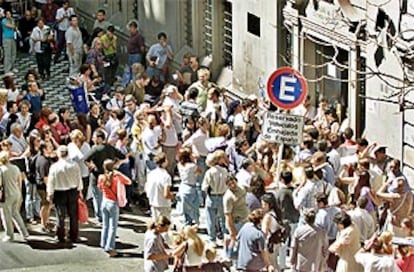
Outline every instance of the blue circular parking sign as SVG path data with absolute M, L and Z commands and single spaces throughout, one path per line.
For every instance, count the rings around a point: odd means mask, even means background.
M 308 89 L 306 80 L 304 78 L 299 72 L 291 68 L 287 67 L 283 67 L 275 71 L 269 78 L 267 85 L 267 93 L 270 100 L 276 107 L 287 110 L 292 109 L 296 107 L 301 104 L 306 97 Z

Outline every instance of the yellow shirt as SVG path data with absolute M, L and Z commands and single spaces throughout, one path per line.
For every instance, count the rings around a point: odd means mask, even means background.
M 131 133 L 133 137 L 133 140 L 136 145 L 136 150 L 139 151 L 143 151 L 143 145 L 141 139 L 142 130 L 140 126 L 135 123 L 134 123 L 131 129 Z
M 103 51 L 104 55 L 111 55 L 116 54 L 117 50 L 118 49 L 114 46 L 113 45 L 114 40 L 116 45 L 117 43 L 117 38 L 115 35 L 110 39 L 107 34 L 105 34 L 101 36 L 101 39 L 104 44 L 107 43 L 109 43 L 109 47 L 107 48 L 103 47 Z

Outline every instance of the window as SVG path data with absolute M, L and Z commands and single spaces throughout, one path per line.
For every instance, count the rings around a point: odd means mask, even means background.
M 248 13 L 247 15 L 248 19 L 247 17 L 248 32 L 256 36 L 260 37 L 260 17 L 257 16 L 250 13 Z
M 204 32 L 205 40 L 204 44 L 205 54 L 208 55 L 212 54 L 213 46 L 213 0 L 207 0 L 205 1 L 204 10 Z
M 232 66 L 232 3 L 226 1 L 224 4 L 224 65 L 227 67 Z
M 185 13 L 185 17 L 186 17 L 184 26 L 185 28 L 185 38 L 187 42 L 188 46 L 192 47 L 193 45 L 192 26 L 192 0 L 186 0 L 184 3 Z

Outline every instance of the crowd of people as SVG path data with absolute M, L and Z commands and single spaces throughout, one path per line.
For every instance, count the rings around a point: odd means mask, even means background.
M 4 86 L 7 91 L 0 100 L 0 131 L 3 137 L 0 155 L 0 177 L 6 201 L 0 203 L 2 223 L 6 233 L 4 241 L 14 241 L 14 222 L 24 239 L 31 239 L 25 224 L 40 224 L 45 233 L 56 233 L 58 243 L 66 243 L 65 214 L 70 219 L 68 240 L 75 243 L 79 241 L 78 200 L 92 199 L 94 223 L 102 226 L 100 247 L 112 257 L 120 255 L 115 248 L 116 232 L 120 210 L 131 212 L 136 204 L 145 210 L 153 220 L 145 234 L 144 249 L 144 271 L 166 271 L 172 257 L 176 268 L 185 271 L 281 271 L 291 268 L 295 271 L 414 271 L 413 245 L 410 239 L 414 235 L 413 198 L 409 182 L 402 172 L 400 161 L 387 156 L 386 147 L 363 138 L 356 139 L 346 120 L 339 119 L 336 110 L 325 98 L 320 98 L 317 108 L 311 96 L 290 113 L 303 116 L 305 121 L 303 142 L 296 146 L 281 145 L 266 141 L 262 136 L 261 125 L 266 112 L 279 110 L 253 94 L 241 100 L 229 99 L 225 90 L 212 82 L 209 67 L 201 66 L 198 56 L 189 53 L 184 56 L 180 70 L 169 71 L 174 54 L 165 32 L 157 33 L 158 42 L 148 47 L 136 21 L 132 20 L 128 25 L 127 64 L 119 63 L 118 41 L 114 26 L 106 19 L 104 10 L 97 11 L 94 29 L 89 34 L 79 27 L 78 17 L 68 1 L 61 1 L 61 7 L 49 0 L 36 11 L 27 11 L 19 23 L 14 21 L 11 11 L 6 9 L 2 24 L 2 39 L 4 51 Z M 41 86 L 47 86 L 53 64 L 59 63 L 62 57 L 69 59 L 68 75 L 70 85 L 82 87 L 90 98 L 87 112 L 77 112 L 65 107 L 55 110 L 43 102 L 46 95 Z M 23 38 L 22 50 L 32 53 L 39 69 L 27 71 L 21 89 L 17 88 L 15 73 L 16 46 L 21 46 L 13 34 L 19 29 Z M 185 219 L 183 230 L 172 230 L 171 212 L 174 203 Z M 204 207 L 206 216 L 207 241 L 200 238 L 200 213 Z M 56 212 L 56 225 L 50 219 L 53 208 Z M 280 147 L 283 160 L 277 162 Z M 176 193 L 174 188 L 177 181 L 179 189 Z M 218 255 L 217 248 L 224 248 Z

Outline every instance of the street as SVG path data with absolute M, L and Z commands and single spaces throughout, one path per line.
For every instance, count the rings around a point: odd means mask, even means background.
M 27 244 L 18 234 L 14 243 L 0 242 L 0 271 L 114 271 L 117 269 L 122 269 L 122 271 L 139 271 L 138 267 L 143 266 L 143 250 L 142 246 L 147 222 L 150 218 L 141 216 L 129 214 L 121 214 L 117 234 L 118 237 L 116 247 L 123 256 L 119 258 L 110 258 L 99 246 L 101 227 L 90 224 L 82 225 L 80 233 L 82 243 L 72 245 L 68 244 L 62 245 L 58 245 L 52 234 L 45 234 L 40 231 L 40 225 L 28 225 L 31 236 Z M 1 233 L 0 240 L 4 237 L 4 233 Z

